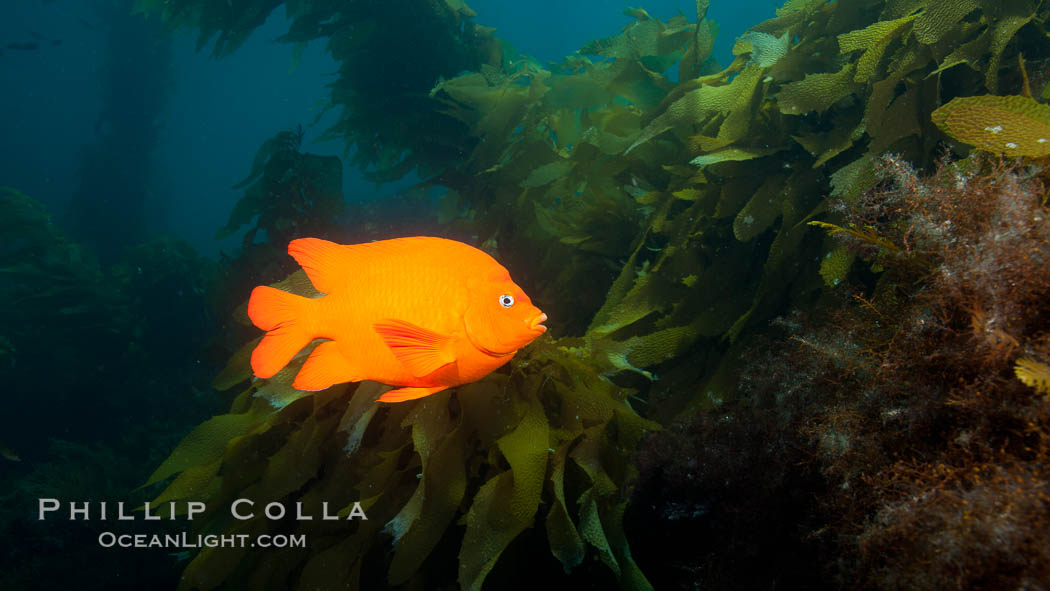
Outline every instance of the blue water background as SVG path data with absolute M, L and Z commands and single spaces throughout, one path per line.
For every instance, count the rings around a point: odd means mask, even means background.
M 248 173 L 255 151 L 266 138 L 301 123 L 307 126 L 306 151 L 343 156 L 343 143 L 313 141 L 336 119 L 333 111 L 310 127 L 326 100 L 335 63 L 324 51 L 323 42 L 312 42 L 295 66 L 290 45 L 273 40 L 288 29 L 283 7 L 236 52 L 218 61 L 210 57 L 210 46 L 197 52 L 195 32 L 181 31 L 174 38 L 172 88 L 161 118 L 162 131 L 155 155 L 149 233 L 167 233 L 188 240 L 204 255 L 235 251 L 240 236 L 217 242 L 212 238 L 241 194 L 230 187 Z M 101 78 L 105 60 L 104 29 L 92 0 L 63 0 L 49 3 L 22 0 L 5 4 L 0 21 L 0 46 L 38 40 L 41 47 L 33 51 L 3 49 L 0 64 L 0 147 L 0 185 L 12 186 L 43 201 L 59 220 L 76 188 L 81 152 L 95 137 L 95 126 L 101 106 Z M 519 51 L 545 61 L 558 61 L 592 39 L 615 34 L 633 19 L 623 14 L 625 8 L 638 5 L 663 20 L 680 13 L 695 21 L 695 4 L 679 0 L 656 0 L 644 3 L 596 0 L 535 0 L 528 2 L 474 0 L 468 4 L 478 12 L 477 23 L 498 28 L 497 34 L 512 43 Z M 713 1 L 708 16 L 720 24 L 715 57 L 727 64 L 733 40 L 748 27 L 774 15 L 775 4 L 767 0 Z M 344 176 L 344 193 L 348 201 L 376 199 L 402 189 L 410 180 L 377 188 L 347 166 Z M 135 78 L 123 80 L 129 94 L 137 91 Z

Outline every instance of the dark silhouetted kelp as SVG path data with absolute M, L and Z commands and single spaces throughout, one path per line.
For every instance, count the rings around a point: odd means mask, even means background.
M 160 461 L 181 434 L 202 413 L 215 412 L 221 403 L 212 396 L 186 395 L 207 384 L 199 378 L 215 371 L 197 355 L 207 338 L 216 331 L 207 312 L 205 293 L 212 266 L 183 242 L 158 239 L 129 249 L 118 264 L 103 268 L 86 248 L 65 236 L 40 202 L 11 188 L 0 187 L 0 296 L 6 304 L 0 311 L 0 375 L 10 394 L 8 411 L 0 413 L 5 485 L 0 492 L 0 538 L 8 544 L 0 560 L 0 587 L 7 589 L 44 589 L 58 587 L 113 588 L 112 576 L 135 581 L 135 585 L 171 586 L 176 579 L 171 559 L 162 553 L 125 561 L 122 551 L 98 546 L 97 538 L 104 522 L 57 520 L 39 522 L 35 510 L 39 498 L 144 502 L 145 491 L 131 492 L 141 481 L 141 472 Z M 126 534 L 134 528 L 109 524 Z
M 153 184 L 153 155 L 161 130 L 161 115 L 166 104 L 172 80 L 170 40 L 159 23 L 129 13 L 130 2 L 126 0 L 102 0 L 92 5 L 100 22 L 105 22 L 104 50 L 105 62 L 100 71 L 102 107 L 94 126 L 95 138 L 82 150 L 78 187 L 71 197 L 63 222 L 74 238 L 91 246 L 106 265 L 119 261 L 124 249 L 147 239 L 148 230 L 155 222 L 148 214 L 155 199 L 164 195 L 163 189 Z

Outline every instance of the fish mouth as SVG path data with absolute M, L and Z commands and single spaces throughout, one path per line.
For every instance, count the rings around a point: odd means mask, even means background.
M 529 324 L 530 329 L 542 333 L 546 332 L 547 329 L 548 328 L 541 323 L 545 322 L 548 318 L 546 314 L 541 312 L 540 314 L 532 319 Z

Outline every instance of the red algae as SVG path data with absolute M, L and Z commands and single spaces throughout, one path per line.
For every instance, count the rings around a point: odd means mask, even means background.
M 810 308 L 792 312 L 772 323 L 782 333 L 747 352 L 736 401 L 681 422 L 652 437 L 640 460 L 643 472 L 638 496 L 664 521 L 688 522 L 676 529 L 696 540 L 717 534 L 719 544 L 693 543 L 694 554 L 681 556 L 684 571 L 713 586 L 776 580 L 787 586 L 834 583 L 843 587 L 931 589 L 1026 588 L 1050 585 L 1050 398 L 1018 380 L 1013 367 L 1019 358 L 1050 363 L 1050 215 L 1046 208 L 1046 173 L 1036 165 L 977 157 L 955 162 L 945 159 L 926 177 L 898 157 L 886 156 L 877 167 L 881 184 L 855 201 L 835 203 L 831 221 L 839 228 L 860 228 L 863 232 L 835 232 L 858 257 L 847 280 Z M 688 498 L 699 511 L 679 512 Z M 796 555 L 795 562 L 775 558 Z

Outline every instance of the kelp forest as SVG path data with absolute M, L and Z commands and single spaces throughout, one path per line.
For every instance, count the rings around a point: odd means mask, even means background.
M 155 241 L 133 247 L 121 262 L 101 264 L 53 225 L 39 202 L 15 189 L 0 191 L 0 227 L 19 241 L 0 252 L 5 321 L 0 356 L 28 393 L 33 379 L 18 372 L 28 354 L 68 359 L 24 420 L 45 425 L 51 403 L 104 407 L 136 459 L 122 459 L 121 446 L 65 451 L 80 480 L 64 485 L 157 506 L 168 527 L 218 535 L 304 534 L 306 548 L 208 548 L 158 560 L 153 580 L 182 589 L 514 589 L 538 586 L 585 589 L 1036 589 L 1050 585 L 1050 48 L 1050 5 L 1040 0 L 791 0 L 735 40 L 730 64 L 711 57 L 719 26 L 707 17 L 708 0 L 666 21 L 629 8 L 631 23 L 554 64 L 520 54 L 462 0 L 239 0 L 139 0 L 133 11 L 155 26 L 198 33 L 198 50 L 229 57 L 275 11 L 287 12 L 289 52 L 318 41 L 339 65 L 324 104 L 336 123 L 273 130 L 236 187 L 243 192 L 217 237 L 247 234 L 237 254 L 209 263 L 183 243 Z M 272 379 L 255 378 L 248 360 L 261 335 L 248 319 L 246 303 L 253 286 L 266 284 L 310 298 L 321 295 L 286 252 L 289 240 L 310 236 L 352 245 L 420 230 L 474 245 L 501 261 L 548 316 L 549 331 L 483 380 L 398 405 L 375 402 L 390 387 L 366 380 L 308 393 L 290 385 L 317 340 Z M 344 161 L 378 184 L 416 177 L 403 217 L 356 204 L 341 191 Z M 0 560 L 3 588 L 37 589 L 40 561 L 26 556 Z M 113 377 L 99 362 L 146 365 L 165 354 L 167 375 Z M 1 509 L 63 479 L 38 469 Z M 304 135 L 341 141 L 344 158 L 304 152 Z M 181 305 L 158 310 L 141 303 L 176 289 L 185 294 Z M 142 469 L 115 482 L 94 466 L 122 462 Z M 101 335 L 90 358 L 71 352 L 83 330 Z M 227 509 L 236 499 L 252 499 L 257 517 L 235 520 Z M 30 525 L 0 512 L 0 534 L 13 537 Z M 109 395 L 87 400 L 70 393 L 87 379 Z M 286 519 L 262 518 L 269 502 L 290 508 Z M 159 403 L 127 409 L 121 390 Z M 74 533 L 36 532 L 52 548 Z M 204 513 L 182 522 L 192 501 L 206 503 Z

